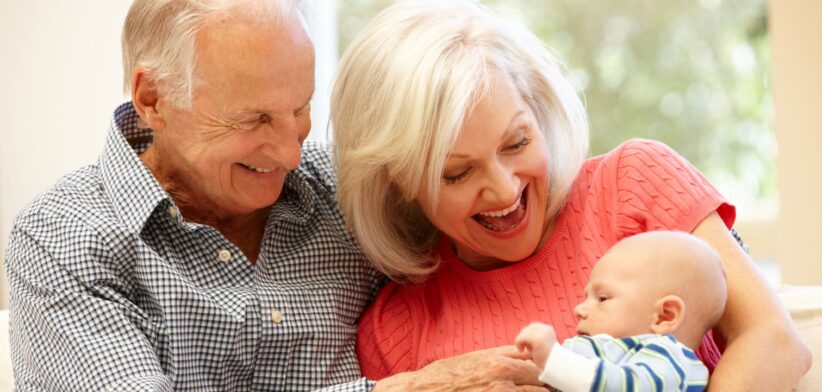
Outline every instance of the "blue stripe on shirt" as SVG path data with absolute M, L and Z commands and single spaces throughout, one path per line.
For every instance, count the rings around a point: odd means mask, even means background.
M 679 391 L 683 389 L 683 385 L 685 378 L 685 373 L 681 366 L 676 359 L 672 357 L 670 353 L 663 347 L 659 345 L 655 344 L 650 344 L 646 346 L 648 350 L 658 353 L 671 363 L 673 367 L 677 373 L 680 381 L 678 387 Z

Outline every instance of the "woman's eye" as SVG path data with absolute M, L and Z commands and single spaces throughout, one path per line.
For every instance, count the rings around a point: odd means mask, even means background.
M 465 178 L 468 174 L 470 170 L 471 169 L 467 169 L 455 175 L 445 175 L 443 176 L 443 180 L 448 184 L 454 184 Z
M 533 138 L 528 136 L 523 136 L 523 138 L 517 143 L 509 147 L 508 148 L 509 151 L 516 152 L 522 150 L 522 149 L 533 141 Z

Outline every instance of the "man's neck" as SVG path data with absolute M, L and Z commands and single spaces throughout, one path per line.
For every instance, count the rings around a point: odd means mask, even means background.
M 230 217 L 219 217 L 207 214 L 202 214 L 202 210 L 193 206 L 181 206 L 178 204 L 182 214 L 188 221 L 211 226 L 215 228 L 242 251 L 254 266 L 258 258 L 268 216 L 271 207 L 264 208 L 245 215 Z
M 226 211 L 211 201 L 191 194 L 180 184 L 181 178 L 159 163 L 154 150 L 149 147 L 140 157 L 164 190 L 169 194 L 185 220 L 189 222 L 211 226 L 215 228 L 231 242 L 240 248 L 252 264 L 256 264 L 267 220 L 271 207 L 245 212 Z

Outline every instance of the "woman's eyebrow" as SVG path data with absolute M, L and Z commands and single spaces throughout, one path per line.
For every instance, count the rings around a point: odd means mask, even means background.
M 505 140 L 510 137 L 511 134 L 519 128 L 514 127 L 517 120 L 525 114 L 525 110 L 519 110 L 513 115 L 511 120 L 507 126 L 505 131 L 502 136 L 500 140 Z M 464 154 L 452 153 L 447 156 L 448 159 L 466 159 L 470 158 L 469 156 Z
M 513 125 L 515 125 L 517 120 L 525 114 L 525 110 L 520 110 L 514 114 L 505 131 L 500 140 L 504 140 L 508 138 L 512 133 L 518 129 Z

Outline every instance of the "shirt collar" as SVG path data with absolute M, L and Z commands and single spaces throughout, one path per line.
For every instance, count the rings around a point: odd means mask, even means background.
M 155 209 L 164 201 L 172 202 L 170 196 L 160 185 L 138 156 L 150 145 L 153 137 L 153 130 L 143 124 L 130 101 L 126 102 L 116 109 L 99 163 L 103 187 L 109 198 L 116 214 L 130 231 L 139 233 Z

